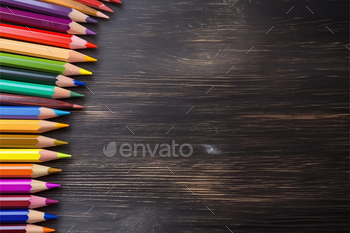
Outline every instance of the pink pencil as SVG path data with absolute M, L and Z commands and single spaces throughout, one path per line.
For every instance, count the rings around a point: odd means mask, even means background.
M 32 209 L 46 206 L 57 203 L 59 202 L 56 200 L 41 197 L 33 195 L 1 195 L 0 198 L 0 209 Z

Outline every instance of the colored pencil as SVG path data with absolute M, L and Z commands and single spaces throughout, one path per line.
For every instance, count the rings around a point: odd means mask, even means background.
M 4 24 L 0 24 L 0 36 L 3 37 L 20 40 L 37 43 L 55 46 L 72 49 L 96 48 L 97 46 L 78 37 L 74 35 L 60 33 L 42 30 L 31 28 L 12 25 Z
M 44 149 L 1 149 L 0 152 L 0 162 L 45 162 L 57 159 L 66 158 L 68 158 L 72 156 L 67 154 L 56 152 Z
M 6 224 L 8 225 L 0 225 L 0 232 L 5 233 L 47 233 L 54 232 L 55 230 L 50 228 L 44 227 L 39 226 L 31 224 L 18 224 L 12 225 Z
M 83 13 L 90 15 L 108 19 L 109 17 L 101 12 L 94 9 L 81 3 L 75 1 L 69 0 L 38 0 L 40 1 L 54 4 L 71 8 L 75 9 Z
M 14 120 L 0 119 L 0 132 L 3 133 L 41 133 L 49 131 L 56 129 L 67 127 L 70 125 L 66 124 L 65 124 L 48 121 L 42 120 Z
M 44 166 L 35 164 L 0 164 L 0 177 L 3 178 L 35 178 L 39 177 L 44 176 L 62 171 L 61 169 L 58 169 Z
M 27 70 L 8 67 L 0 67 L 0 78 L 4 79 L 11 80 L 26 82 L 36 83 L 48 85 L 56 85 L 60 87 L 74 87 L 78 86 L 87 85 L 84 83 L 79 81 L 62 75 L 58 75 L 50 73 Z
M 7 105 L 31 106 L 40 106 L 49 108 L 60 109 L 81 109 L 85 107 L 78 105 L 58 100 L 40 97 L 36 97 L 21 95 L 2 93 L 0 91 L 0 104 Z
M 92 23 L 97 23 L 97 21 L 85 14 L 78 11 L 74 9 L 62 6 L 60 6 L 48 3 L 41 2 L 34 0 L 1 0 L 1 4 L 4 5 L 21 9 L 25 10 L 53 16 L 61 18 L 69 19 L 73 21 L 79 22 Z
M 30 148 L 28 149 L 43 148 L 69 144 L 67 142 L 47 137 L 39 135 L 31 135 L 11 134 L 0 134 L 0 147 L 5 148 Z
M 31 210 L 22 209 L 18 210 L 0 210 L 0 222 L 3 223 L 15 223 L 19 222 L 20 223 L 24 222 L 29 223 L 35 223 L 48 220 L 57 218 L 57 216 L 55 215 L 49 214 L 42 212 L 34 210 Z
M 0 38 L 0 51 L 18 54 L 30 56 L 62 61 L 74 63 L 72 62 L 92 62 L 97 61 L 96 59 L 76 51 L 68 49 L 42 45 L 32 43 L 24 42 L 19 41 Z
M 1 195 L 0 198 L 0 209 L 33 209 L 42 207 L 58 203 L 58 201 L 56 200 L 41 197 L 33 195 Z
M 76 0 L 74 1 L 80 2 L 86 5 L 96 8 L 110 12 L 112 12 L 114 11 L 101 2 L 97 0 Z
M 22 82 L 14 81 L 10 80 L 0 79 L 0 87 L 1 85 L 0 92 L 1 92 L 26 95 L 42 97 L 56 99 L 64 98 L 79 97 L 83 97 L 84 95 L 64 89 L 59 87 L 40 84 Z
M 91 75 L 91 72 L 78 67 L 71 64 L 63 62 L 31 57 L 19 55 L 4 53 L 0 52 L 0 65 L 25 69 L 34 70 L 64 75 L 68 76 L 73 75 Z
M 44 15 L 39 14 L 5 7 L 0 7 L 0 19 L 3 21 L 20 24 L 51 30 L 70 34 L 91 35 L 95 35 L 96 33 L 75 22 L 71 20 L 65 19 Z
M 52 109 L 47 108 L 43 107 L 23 106 L 0 106 L 0 118 L 3 119 L 25 119 L 30 120 L 43 119 L 47 119 L 61 116 L 70 114 L 70 112 Z
M 104 0 L 102 1 L 108 2 L 121 4 L 123 3 L 119 0 Z
M 60 184 L 49 183 L 31 179 L 0 179 L 0 193 L 34 193 L 42 191 L 49 189 L 60 187 Z

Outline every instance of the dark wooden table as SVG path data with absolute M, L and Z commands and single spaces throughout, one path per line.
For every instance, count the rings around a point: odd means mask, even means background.
M 100 60 L 95 64 L 80 65 L 94 72 L 93 77 L 76 77 L 88 83 L 88 88 L 74 89 L 85 94 L 87 98 L 70 101 L 87 106 L 85 110 L 76 112 L 57 121 L 70 123 L 72 127 L 45 134 L 52 137 L 69 140 L 70 145 L 55 148 L 55 150 L 73 154 L 73 158 L 45 164 L 65 169 L 63 173 L 41 179 L 60 183 L 64 186 L 58 190 L 43 192 L 42 196 L 59 199 L 61 204 L 41 209 L 59 215 L 59 220 L 47 222 L 42 225 L 58 228 L 56 232 L 117 232 L 121 233 L 236 232 L 349 232 L 349 83 L 348 76 L 349 46 L 348 1 L 287 1 L 187 0 L 165 1 L 158 0 L 140 1 L 125 0 L 123 6 L 109 4 L 115 11 L 110 20 L 100 19 L 98 25 L 86 25 L 99 35 L 84 38 L 99 45 L 99 49 L 84 51 Z M 147 143 L 153 148 L 156 144 L 171 143 L 174 139 L 178 144 L 189 143 L 194 147 L 191 157 L 164 157 L 138 154 L 127 158 L 118 154 L 112 157 L 105 157 L 102 148 L 115 141 L 118 147 L 124 143 Z

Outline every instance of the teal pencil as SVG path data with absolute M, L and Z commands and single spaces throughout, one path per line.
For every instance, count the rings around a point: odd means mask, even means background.
M 31 83 L 8 80 L 0 79 L 0 85 L 1 87 L 0 92 L 4 92 L 6 93 L 26 95 L 42 97 L 55 99 L 75 97 L 83 97 L 84 95 L 64 89 L 59 87 L 47 85 Z

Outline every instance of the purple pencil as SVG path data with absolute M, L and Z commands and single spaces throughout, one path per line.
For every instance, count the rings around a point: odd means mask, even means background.
M 42 28 L 55 31 L 64 32 L 69 34 L 88 35 L 94 35 L 97 34 L 79 24 L 71 20 L 65 19 L 34 13 L 19 10 L 6 7 L 0 7 L 0 20 L 15 23 L 36 27 Z
M 56 184 L 30 179 L 0 179 L 0 193 L 34 193 L 42 191 L 53 188 L 60 187 L 60 184 Z
M 80 12 L 80 11 L 70 8 L 62 6 L 52 4 L 38 1 L 34 0 L 1 0 L 1 4 L 12 7 L 35 12 L 62 18 L 70 19 L 74 21 L 78 22 L 97 23 L 97 21 L 85 14 Z

